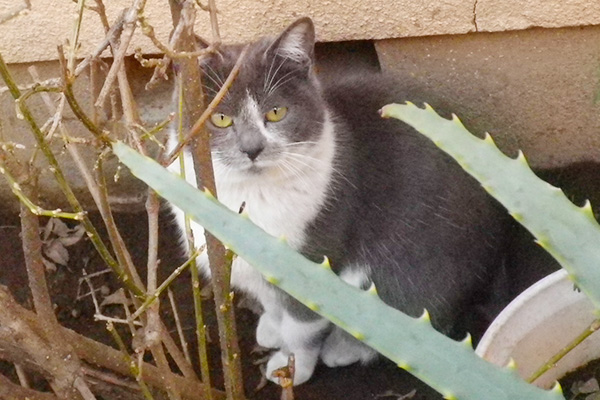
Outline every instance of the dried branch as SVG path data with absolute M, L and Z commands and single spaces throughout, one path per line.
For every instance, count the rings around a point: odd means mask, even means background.
M 71 219 L 79 221 L 82 221 L 85 215 L 85 212 L 74 213 L 64 212 L 61 209 L 49 210 L 44 209 L 37 205 L 25 194 L 21 188 L 21 186 L 7 169 L 0 156 L 0 172 L 6 179 L 14 195 L 19 199 L 20 203 L 28 209 L 28 211 L 37 216 L 44 216 L 56 218 L 62 218 Z
M 41 392 L 23 387 L 15 384 L 10 380 L 3 375 L 0 374 L 0 398 L 4 400 L 21 400 L 25 399 L 34 400 L 58 400 L 60 399 L 51 393 Z
M 29 285 L 33 300 L 35 310 L 41 320 L 51 329 L 58 324 L 48 289 L 45 274 L 45 267 L 43 262 L 42 249 L 42 241 L 39 234 L 40 230 L 39 221 L 37 217 L 25 204 L 21 203 L 20 209 L 21 229 L 21 234 L 25 264 L 27 270 Z M 25 186 L 30 195 L 34 195 L 36 183 L 33 182 Z M 32 177 L 36 174 L 30 174 Z
M 148 400 L 153 400 L 153 397 L 141 374 L 141 367 L 133 360 L 129 354 L 125 345 L 122 339 L 116 330 L 113 324 L 109 322 L 107 325 L 107 329 L 120 349 L 122 356 L 129 366 L 131 374 L 135 379 L 137 381 L 144 396 Z
M 124 26 L 118 51 L 113 56 L 113 62 L 100 93 L 95 103 L 95 107 L 100 108 L 102 107 L 111 88 L 123 63 L 126 52 L 134 33 L 138 17 L 142 12 L 145 6 L 146 0 L 135 0 L 133 5 L 128 10 L 125 16 L 123 26 Z
M 24 118 L 29 124 L 38 145 L 50 165 L 50 169 L 53 173 L 56 180 L 67 200 L 76 213 L 82 213 L 85 212 L 69 185 L 63 173 L 61 168 L 48 144 L 44 139 L 44 135 L 39 128 L 30 110 L 24 102 L 19 102 L 19 108 Z M 87 215 L 83 215 L 82 223 L 87 231 L 91 241 L 107 265 L 113 269 L 117 275 L 128 289 L 137 295 L 144 295 L 132 282 L 130 277 L 128 277 L 121 267 L 114 259 L 101 239 L 97 231 L 89 219 Z M 5 82 L 15 100 L 21 98 L 21 93 L 11 76 L 1 54 L 0 55 L 0 74 Z
M 168 287 L 167 291 L 170 304 L 172 311 L 182 350 L 187 361 L 191 364 L 191 358 L 189 353 L 188 344 L 184 334 L 176 302 L 172 290 Z
M 89 391 L 84 382 L 75 383 L 81 376 L 81 367 L 79 359 L 70 346 L 64 342 L 62 336 L 58 335 L 59 325 L 46 325 L 48 318 L 37 317 L 38 324 L 30 324 L 24 316 L 22 307 L 17 304 L 4 287 L 0 287 L 0 305 L 2 309 L 0 316 L 0 324 L 3 328 L 0 332 L 0 341 L 10 346 L 17 347 L 25 353 L 44 371 L 46 376 L 50 381 L 50 385 L 58 396 L 69 398 L 76 396 L 77 390 L 86 399 L 91 398 L 87 396 Z
M 224 372 L 225 388 L 229 399 L 244 399 L 243 380 L 241 372 L 240 354 L 236 331 L 233 304 L 233 295 L 230 291 L 230 265 L 227 265 L 225 249 L 219 241 L 207 232 L 205 233 L 211 276 L 217 310 L 217 318 L 221 348 L 221 358 Z M 199 117 L 200 110 L 204 109 L 200 72 L 196 59 L 179 59 L 174 61 L 179 72 L 177 76 L 180 93 L 180 111 L 179 120 L 181 131 L 188 128 L 192 121 L 196 121 L 190 132 L 171 155 L 177 154 L 192 138 L 196 138 L 196 148 L 194 152 L 194 161 L 198 186 L 206 188 L 216 195 L 209 140 L 209 136 L 202 128 L 206 119 L 214 111 L 209 107 L 215 107 L 217 103 L 213 102 Z M 176 51 L 195 51 L 196 40 L 193 30 L 195 11 L 192 1 L 188 0 L 184 2 L 182 7 L 171 0 L 174 19 L 177 13 L 179 18 L 176 30 L 181 32 L 180 40 L 173 46 Z M 237 63 L 224 86 L 223 95 L 235 77 L 247 50 L 246 47 Z
M 95 137 L 102 145 L 108 147 L 112 142 L 108 135 L 108 133 L 99 128 L 86 114 L 81 107 L 76 99 L 72 89 L 75 77 L 70 73 L 65 60 L 62 45 L 58 45 L 58 54 L 59 62 L 61 67 L 63 83 L 63 92 L 73 112 L 82 123 Z
M 170 285 L 182 272 L 186 270 L 195 262 L 195 258 L 201 254 L 203 250 L 199 249 L 194 252 L 186 262 L 174 270 L 152 294 L 149 293 L 145 299 L 142 305 L 131 315 L 131 319 L 134 320 L 138 318 Z
M 94 182 L 98 189 L 97 191 L 98 197 L 97 205 L 107 229 L 108 235 L 119 264 L 123 267 L 123 269 L 132 280 L 138 291 L 141 292 L 138 297 L 143 298 L 146 296 L 144 286 L 142 281 L 138 274 L 130 254 L 127 249 L 124 241 L 117 227 L 111 208 L 108 197 L 108 191 L 105 179 L 105 175 L 103 165 L 103 159 L 106 153 L 99 156 L 96 163 L 95 172 L 95 177 Z
M 218 9 L 217 11 L 215 0 L 208 0 L 208 11 L 210 15 L 211 26 L 212 32 L 212 45 L 217 48 L 219 47 L 222 42 L 219 30 L 219 26 L 217 17 Z M 202 5 L 201 6 L 202 9 Z

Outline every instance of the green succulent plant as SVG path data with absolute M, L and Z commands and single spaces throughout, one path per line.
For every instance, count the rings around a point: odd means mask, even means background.
M 461 342 L 453 341 L 432 328 L 426 311 L 421 318 L 412 318 L 380 301 L 374 286 L 369 291 L 362 291 L 341 281 L 329 267 L 327 260 L 320 264 L 309 261 L 289 247 L 284 240 L 270 236 L 244 216 L 234 213 L 221 204 L 208 192 L 198 190 L 177 176 L 170 173 L 153 160 L 138 153 L 121 143 L 114 143 L 113 151 L 131 171 L 163 197 L 183 210 L 237 254 L 259 270 L 269 282 L 278 286 L 319 314 L 335 323 L 438 391 L 447 399 L 465 400 L 564 399 L 558 383 L 550 392 L 526 383 L 518 377 L 514 365 L 499 367 L 482 360 L 473 352 L 470 337 Z M 441 118 L 431 108 L 421 109 L 410 104 L 385 106 L 381 116 L 399 118 L 432 138 L 436 131 L 444 138 L 434 137 L 434 142 L 458 160 L 493 195 L 506 205 L 516 218 L 534 232 L 540 243 L 559 259 L 563 265 L 568 264 L 573 277 L 587 293 L 593 289 L 593 282 L 600 282 L 592 267 L 595 254 L 578 255 L 591 241 L 576 242 L 574 233 L 588 230 L 600 235 L 588 205 L 580 209 L 569 202 L 560 191 L 535 177 L 522 156 L 514 160 L 503 155 L 488 137 L 479 139 L 469 133 L 456 118 L 449 120 Z M 555 225 L 568 224 L 570 235 Z M 523 196 L 513 204 L 504 198 Z M 563 216 L 562 208 L 567 208 L 572 216 Z M 546 206 L 554 211 L 543 211 Z M 342 306 L 352 302 L 353 307 Z

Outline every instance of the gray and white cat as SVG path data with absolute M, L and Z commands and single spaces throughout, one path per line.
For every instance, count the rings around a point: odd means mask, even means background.
M 311 19 L 304 18 L 295 22 L 276 38 L 263 39 L 251 45 L 244 65 L 237 79 L 208 122 L 218 194 L 221 202 L 237 212 L 243 202 L 251 220 L 271 235 L 286 237 L 290 245 L 315 262 L 328 256 L 333 269 L 348 283 L 364 289 L 374 282 L 380 296 L 386 303 L 415 317 L 427 309 L 436 328 L 453 337 L 464 335 L 464 316 L 471 313 L 470 305 L 481 300 L 504 269 L 502 251 L 509 222 L 501 208 L 467 175 L 450 159 L 405 124 L 379 118 L 377 110 L 387 103 L 411 100 L 408 93 L 393 90 L 391 85 L 376 78 L 343 78 L 332 82 L 320 81 L 313 69 L 315 33 Z M 264 280 L 250 265 L 239 258 L 233 263 L 232 286 L 255 297 L 264 306 L 255 335 L 259 345 L 277 350 L 268 361 L 267 374 L 287 364 L 288 354 L 294 353 L 296 360 L 295 385 L 310 379 L 318 360 L 331 367 L 371 361 L 377 354 Z M 209 97 L 214 96 L 231 70 L 241 50 L 239 46 L 223 47 L 221 54 L 205 60 L 202 66 Z M 195 239 L 200 243 L 204 240 L 202 228 L 194 224 Z M 190 170 L 186 176 L 195 184 Z

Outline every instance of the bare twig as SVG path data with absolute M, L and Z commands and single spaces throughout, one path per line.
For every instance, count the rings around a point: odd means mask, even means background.
M 27 208 L 30 212 L 37 216 L 45 216 L 57 218 L 64 218 L 82 221 L 85 215 L 85 212 L 74 213 L 64 212 L 61 209 L 49 210 L 44 209 L 35 204 L 22 190 L 20 186 L 12 175 L 6 168 L 0 156 L 0 172 L 6 179 L 14 195 L 20 200 L 21 204 Z
M 206 384 L 210 384 L 210 367 L 208 361 L 206 333 L 202 308 L 202 299 L 196 262 L 196 257 L 191 257 L 191 277 L 196 325 L 197 348 L 200 365 L 202 381 Z M 183 140 L 183 123 L 184 119 L 183 114 L 184 94 L 182 79 L 177 79 L 177 85 L 179 98 L 178 103 L 178 131 L 179 141 Z M 186 214 L 184 217 L 185 230 L 188 241 L 188 245 L 190 249 L 194 249 L 195 244 L 190 217 Z M 186 172 L 185 157 L 179 157 L 179 168 L 181 177 L 186 180 Z M 211 400 L 210 393 L 208 400 Z M 199 252 L 197 248 L 195 252 Z
M 216 5 L 215 0 L 208 0 L 208 11 L 210 15 L 211 26 L 212 32 L 212 45 L 217 48 L 221 45 L 221 38 L 219 30 L 219 26 L 217 16 L 218 11 Z
M 158 298 L 181 273 L 187 269 L 193 264 L 195 259 L 204 250 L 200 249 L 193 253 L 187 261 L 172 272 L 166 280 L 150 295 L 150 292 L 140 307 L 131 315 L 131 319 L 135 320 Z
M 68 61 L 68 68 L 69 72 L 73 74 L 75 70 L 76 53 L 78 46 L 82 20 L 85 2 L 85 0 L 78 0 L 77 3 L 78 12 L 78 16 L 74 22 L 73 31 L 70 42 Z
M 159 319 L 159 298 L 155 295 L 157 288 L 157 277 L 159 260 L 158 259 L 158 238 L 159 234 L 158 219 L 158 214 L 160 206 L 158 197 L 156 193 L 150 189 L 147 190 L 149 191 L 146 202 L 146 210 L 148 218 L 148 240 L 147 273 L 147 289 L 146 296 L 156 299 L 149 308 L 147 314 L 147 323 L 145 329 L 145 337 L 149 346 L 153 346 L 160 342 L 160 331 L 158 323 Z
M 208 55 L 215 52 L 215 46 L 210 46 L 204 49 L 199 50 L 195 51 L 175 51 L 162 43 L 156 36 L 153 28 L 146 20 L 142 15 L 139 19 L 142 29 L 142 33 L 149 38 L 158 49 L 163 53 L 172 59 L 185 58 L 196 58 Z
M 291 353 L 288 358 L 288 365 L 278 369 L 273 372 L 273 377 L 278 378 L 280 387 L 282 388 L 281 400 L 294 400 L 293 384 L 295 372 L 295 356 Z
M 559 361 L 572 350 L 592 334 L 600 329 L 600 319 L 596 319 L 579 335 L 574 339 L 566 346 L 559 351 L 529 377 L 526 380 L 527 382 L 532 383 L 550 369 L 554 368 Z
M 145 297 L 144 285 L 136 269 L 130 254 L 127 249 L 114 219 L 108 198 L 108 190 L 106 185 L 105 176 L 103 165 L 103 154 L 98 159 L 96 164 L 95 171 L 96 175 L 95 180 L 98 190 L 98 207 L 106 226 L 109 238 L 116 256 L 119 263 L 127 274 L 132 280 L 138 291 L 144 291 L 140 298 Z
M 124 26 L 118 51 L 114 55 L 113 63 L 106 78 L 105 83 L 95 103 L 95 107 L 101 108 L 115 80 L 123 62 L 127 49 L 129 46 L 135 30 L 138 17 L 142 12 L 145 6 L 146 0 L 135 0 L 132 6 L 128 10 L 125 16 L 123 26 Z
M 23 388 L 31 388 L 31 386 L 29 382 L 29 379 L 26 372 L 21 364 L 15 363 L 14 365 L 15 369 L 19 382 Z
M 207 232 L 205 233 L 211 276 L 217 310 L 217 318 L 221 348 L 221 358 L 224 372 L 225 388 L 229 399 L 244 399 L 243 380 L 241 372 L 240 354 L 236 331 L 233 304 L 233 295 L 230 291 L 230 264 L 227 265 L 225 249 L 219 241 Z M 178 147 L 172 154 L 177 154 L 192 138 L 196 137 L 196 150 L 194 154 L 196 177 L 199 187 L 204 187 L 216 195 L 216 189 L 212 167 L 209 139 L 209 135 L 202 129 L 207 118 L 214 111 L 209 107 L 215 107 L 217 103 L 213 101 L 199 118 L 198 114 L 203 108 L 203 95 L 200 76 L 200 72 L 194 59 L 180 59 L 175 61 L 179 73 L 177 77 L 181 94 L 180 101 L 180 111 L 185 104 L 185 114 L 180 113 L 180 124 L 187 129 L 192 121 L 196 121 L 190 132 Z M 193 30 L 193 24 L 195 12 L 192 1 L 186 0 L 180 10 L 177 29 L 181 29 L 181 37 L 178 43 L 173 46 L 177 51 L 194 51 L 196 39 Z M 243 51 L 227 82 L 222 86 L 228 88 L 237 74 L 247 50 L 247 46 Z M 175 1 L 171 1 L 171 8 L 176 10 Z M 224 94 L 226 89 L 222 89 Z
M 46 282 L 45 269 L 42 259 L 42 242 L 39 234 L 40 228 L 37 216 L 31 212 L 27 206 L 21 203 L 21 209 L 20 213 L 21 223 L 21 234 L 23 250 L 30 288 L 36 312 L 44 323 L 48 325 L 49 329 L 58 324 Z M 32 182 L 25 186 L 30 195 L 34 194 L 36 182 Z
M 53 153 L 48 144 L 44 139 L 44 135 L 39 128 L 30 110 L 24 102 L 19 102 L 19 108 L 23 116 L 30 126 L 39 147 L 46 158 L 57 182 L 69 203 L 76 213 L 82 213 L 85 212 L 69 185 L 56 158 Z M 101 256 L 114 271 L 121 280 L 131 291 L 137 295 L 143 294 L 125 273 L 114 259 L 104 244 L 95 228 L 87 216 L 83 215 L 82 222 L 93 244 Z M 15 100 L 21 98 L 21 93 L 11 76 L 0 53 L 0 74 L 5 82 Z
M 123 375 L 130 375 L 129 364 L 124 360 L 121 352 L 110 347 L 78 334 L 64 327 L 60 327 L 60 333 L 64 342 L 70 344 L 79 358 L 99 368 L 105 368 Z M 18 318 L 12 321 L 19 321 L 29 327 L 28 332 L 44 331 L 44 327 L 34 313 L 17 304 L 4 287 L 0 286 L 0 307 L 3 311 L 8 308 L 18 311 Z M 185 378 L 171 373 L 172 377 L 186 399 L 205 398 L 208 387 L 195 380 Z M 7 341 L 0 337 L 0 354 L 9 361 L 30 362 L 27 366 L 28 368 L 37 367 L 40 371 L 46 364 L 31 364 L 31 357 L 20 347 L 11 347 Z M 165 386 L 165 377 L 157 368 L 150 364 L 143 364 L 143 379 L 150 385 L 160 388 Z M 210 389 L 214 399 L 219 400 L 225 400 L 225 394 L 219 390 Z M 8 340 L 13 340 L 14 336 L 8 335 Z M 5 351 L 13 349 L 13 354 Z M 4 313 L 0 313 L 0 318 L 4 317 Z M 0 385 L 0 393 L 3 386 Z
M 167 292 L 175 323 L 179 338 L 181 347 L 183 351 L 185 357 L 187 361 L 191 364 L 191 358 L 189 353 L 188 344 L 184 334 L 183 329 L 177 308 L 177 306 L 172 290 L 168 287 Z
M 37 391 L 17 385 L 7 378 L 4 375 L 0 374 L 0 398 L 7 400 L 21 400 L 25 399 L 34 400 L 59 400 L 58 397 L 50 393 Z
M 28 323 L 23 314 L 23 308 L 17 304 L 4 287 L 0 287 L 0 305 L 2 309 L 0 316 L 0 326 L 5 327 L 0 332 L 0 342 L 4 343 L 1 347 L 16 347 L 24 353 L 40 367 L 45 371 L 50 378 L 50 384 L 57 395 L 66 398 L 74 396 L 77 390 L 85 399 L 93 399 L 93 397 L 84 397 L 89 394 L 85 389 L 85 384 L 81 383 L 79 387 L 74 388 L 75 382 L 81 375 L 79 359 L 68 343 L 63 343 L 63 337 L 59 334 L 60 326 L 56 324 L 48 324 L 36 314 L 37 324 Z M 18 361 L 22 361 L 26 358 L 22 357 Z M 37 256 L 41 257 L 41 253 Z
M 107 329 L 112 336 L 114 340 L 121 352 L 123 357 L 129 366 L 131 374 L 137 381 L 144 396 L 148 400 L 153 400 L 153 397 L 141 374 L 139 365 L 133 360 L 129 354 L 125 345 L 122 339 L 111 322 L 107 322 Z

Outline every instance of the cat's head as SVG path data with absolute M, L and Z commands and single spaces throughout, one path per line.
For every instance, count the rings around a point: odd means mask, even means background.
M 308 18 L 302 18 L 291 25 L 277 37 L 264 39 L 250 45 L 237 78 L 207 123 L 211 136 L 211 145 L 216 168 L 242 177 L 277 172 L 292 174 L 312 156 L 313 150 L 323 133 L 325 122 L 325 105 L 313 70 L 315 33 L 312 21 Z M 220 53 L 205 60 L 202 64 L 204 85 L 210 102 L 225 81 L 239 56 L 243 46 L 223 47 Z

